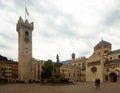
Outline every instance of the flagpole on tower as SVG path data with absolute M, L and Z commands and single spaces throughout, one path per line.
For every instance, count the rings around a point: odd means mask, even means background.
M 25 11 L 25 21 L 26 19 L 26 10 Z M 26 8 L 26 4 L 25 7 Z
M 25 5 L 25 21 L 26 19 L 26 15 L 29 16 L 29 13 L 27 7 Z
M 24 11 L 25 12 L 25 20 L 26 20 L 26 13 L 25 10 Z M 24 3 L 25 3 L 25 7 L 26 7 L 26 0 L 24 0 L 25 2 Z M 25 8 L 24 9 L 25 9 Z
M 29 14 L 28 10 L 26 6 L 26 1 L 25 4 L 25 19 L 26 21 L 26 17 L 30 15 Z

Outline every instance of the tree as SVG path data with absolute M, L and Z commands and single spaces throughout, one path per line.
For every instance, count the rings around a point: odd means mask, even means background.
M 53 64 L 51 60 L 47 60 L 49 61 L 45 61 L 44 65 L 42 67 L 41 78 L 44 79 L 48 79 L 52 76 L 53 68 Z

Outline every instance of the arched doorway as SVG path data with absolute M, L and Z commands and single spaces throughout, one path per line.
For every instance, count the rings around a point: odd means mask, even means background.
M 109 80 L 113 82 L 117 82 L 117 74 L 113 72 L 109 74 Z

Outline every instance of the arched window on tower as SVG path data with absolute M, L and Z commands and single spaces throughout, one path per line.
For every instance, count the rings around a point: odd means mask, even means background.
M 28 31 L 25 31 L 25 36 L 29 36 L 29 35 Z

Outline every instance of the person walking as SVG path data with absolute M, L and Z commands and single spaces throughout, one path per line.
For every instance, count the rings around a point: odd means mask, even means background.
M 95 87 L 98 88 L 98 79 L 96 77 L 95 82 Z
M 100 87 L 100 79 L 98 79 L 98 87 Z

